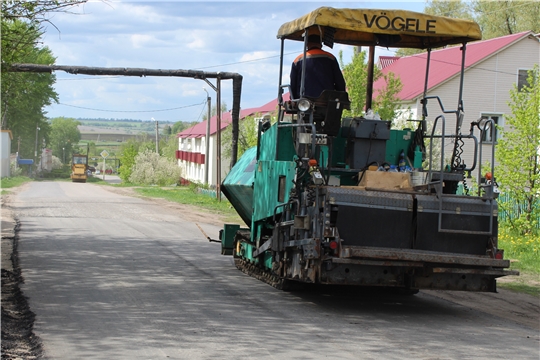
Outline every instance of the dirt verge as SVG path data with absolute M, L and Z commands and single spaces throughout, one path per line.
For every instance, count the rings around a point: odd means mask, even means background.
M 19 264 L 17 247 L 19 223 L 12 218 L 8 204 L 10 195 L 2 195 L 2 210 L 1 269 L 1 359 L 40 359 L 43 355 L 41 340 L 33 333 L 33 327 L 35 315 L 30 309 L 26 298 L 20 290 L 20 285 L 24 282 Z
M 1 359 L 38 359 L 42 357 L 43 352 L 40 339 L 33 332 L 33 327 L 35 316 L 33 312 L 29 308 L 27 300 L 23 295 L 19 286 L 23 281 L 18 265 L 13 271 L 1 269 L 1 289 L 2 293 L 1 300 L 1 325 L 2 329 L 1 334 Z M 12 259 L 16 261 L 16 250 Z

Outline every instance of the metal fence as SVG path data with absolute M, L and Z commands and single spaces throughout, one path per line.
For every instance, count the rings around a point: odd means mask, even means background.
M 527 204 L 514 199 L 510 195 L 506 194 L 501 194 L 498 199 L 499 207 L 499 221 L 502 222 L 513 220 L 518 218 L 527 211 Z M 535 228 L 540 228 L 540 221 L 538 221 Z M 535 208 L 535 210 L 538 210 L 538 202 Z

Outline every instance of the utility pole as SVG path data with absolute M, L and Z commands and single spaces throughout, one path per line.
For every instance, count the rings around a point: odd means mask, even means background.
M 218 201 L 221 201 L 221 130 L 220 132 L 221 124 L 221 78 L 219 72 L 216 81 L 216 87 L 210 82 L 206 79 L 202 79 L 216 92 L 216 197 Z
M 159 134 L 158 121 L 153 118 L 151 118 L 156 124 L 155 134 L 156 140 L 156 154 L 159 154 Z
M 211 122 L 210 124 L 211 116 L 211 98 L 205 88 L 203 88 L 207 95 L 207 112 L 208 110 L 207 117 L 206 135 L 205 140 L 205 167 L 204 184 L 208 185 L 209 171 L 209 159 L 210 153 L 209 149 L 210 143 L 210 128 Z
M 18 164 L 20 148 L 21 138 L 22 137 L 18 136 L 18 144 L 16 157 L 15 166 L 16 170 L 18 168 Z
M 216 103 L 217 111 L 217 123 L 216 144 L 217 142 L 216 151 L 217 154 L 216 159 L 217 164 L 216 179 L 217 177 L 216 186 L 216 196 L 218 201 L 221 202 L 221 111 L 221 80 L 219 75 L 216 80 L 216 87 L 217 99 Z
M 40 129 L 38 125 L 36 125 L 36 132 L 35 147 L 34 162 L 37 166 L 37 156 L 38 140 L 38 133 Z

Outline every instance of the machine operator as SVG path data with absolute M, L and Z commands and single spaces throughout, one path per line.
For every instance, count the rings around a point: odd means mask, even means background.
M 304 89 L 304 96 L 312 98 L 318 98 L 324 90 L 330 90 L 345 91 L 345 81 L 337 60 L 332 54 L 326 51 L 322 50 L 322 43 L 320 35 L 316 34 L 308 35 L 306 58 L 306 63 Z M 304 60 L 302 52 L 294 61 L 291 68 L 290 79 L 292 99 L 300 99 L 300 89 L 302 70 L 302 64 Z

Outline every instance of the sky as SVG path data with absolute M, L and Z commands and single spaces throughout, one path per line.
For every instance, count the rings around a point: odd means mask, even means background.
M 295 19 L 321 6 L 344 8 L 401 9 L 422 12 L 426 3 L 422 0 L 384 2 L 346 1 L 341 2 L 285 1 L 247 1 L 241 2 L 219 1 L 214 2 L 173 0 L 169 1 L 92 1 L 67 12 L 51 14 L 42 40 L 56 58 L 56 65 L 165 69 L 200 70 L 210 72 L 233 72 L 243 75 L 241 109 L 262 106 L 276 98 L 278 89 L 280 41 L 275 37 L 281 24 Z M 216 93 L 205 81 L 197 79 L 173 77 L 137 77 L 73 75 L 57 70 L 55 89 L 59 96 L 59 104 L 53 104 L 45 109 L 47 117 L 126 119 L 169 121 L 202 121 L 206 110 L 207 91 L 215 105 Z M 287 84 L 291 63 L 302 50 L 300 42 L 286 41 L 282 83 Z M 232 108 L 232 80 L 221 80 L 222 102 Z M 324 48 L 337 56 L 342 51 L 344 64 L 350 62 L 353 48 L 336 44 L 333 49 Z M 387 49 L 378 49 L 377 55 L 392 55 Z M 208 79 L 216 86 L 215 79 Z

